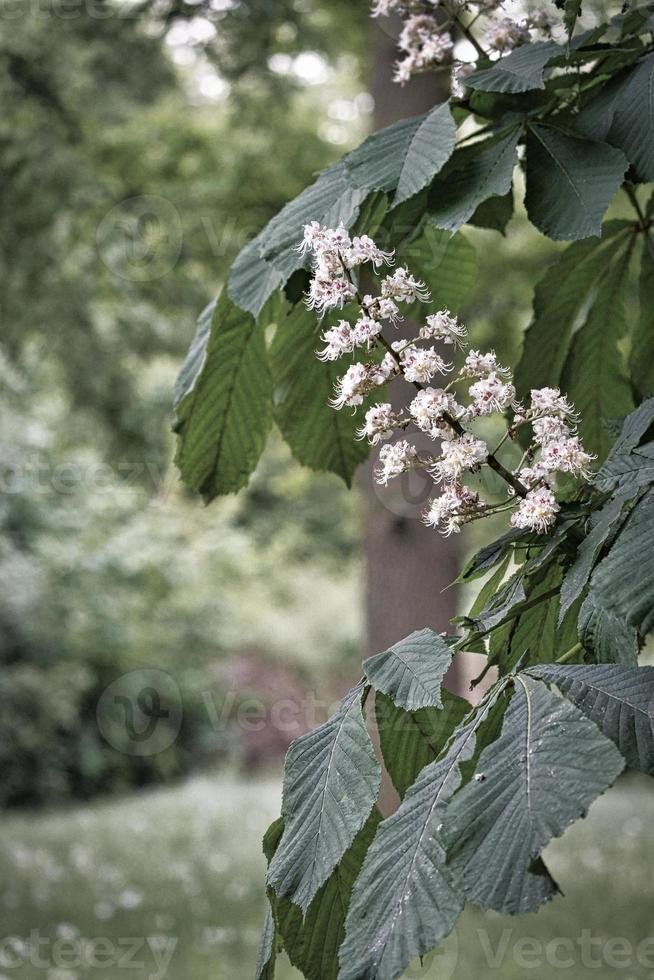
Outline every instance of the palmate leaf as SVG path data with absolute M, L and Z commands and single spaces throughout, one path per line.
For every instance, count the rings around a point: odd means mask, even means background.
M 384 763 L 396 790 L 401 798 L 415 781 L 424 766 L 438 758 L 452 734 L 470 710 L 470 702 L 445 690 L 441 690 L 443 708 L 424 708 L 414 712 L 408 712 L 394 704 L 392 700 L 381 692 L 377 692 L 375 706 L 377 724 Z
M 643 485 L 654 481 L 654 443 L 639 445 L 654 422 L 654 398 L 649 398 L 628 415 L 606 461 L 596 475 L 594 483 L 600 490 L 611 491 L 621 487 Z
M 417 780 L 408 790 L 398 810 L 380 824 L 354 888 L 346 925 L 346 938 L 340 952 L 341 969 L 338 980 L 393 980 L 401 975 L 411 959 L 429 952 L 449 933 L 463 906 L 462 897 L 452 885 L 445 867 L 445 855 L 437 834 L 445 804 L 461 783 L 460 766 L 473 756 L 477 732 L 486 720 L 494 701 L 490 699 L 467 723 L 458 729 L 442 758 L 424 767 Z
M 268 883 L 279 897 L 288 897 L 305 912 L 317 892 L 327 879 L 368 819 L 379 791 L 380 771 L 365 724 L 361 704 L 364 688 L 361 684 L 346 695 L 338 711 L 324 724 L 314 731 L 295 740 L 287 753 L 283 793 L 282 814 L 285 824 L 283 836 L 268 869 Z
M 630 163 L 637 181 L 647 182 L 654 180 L 654 54 L 649 54 L 633 68 L 621 89 L 615 106 L 611 125 L 606 138 L 607 142 L 623 151 Z
M 575 336 L 562 381 L 564 387 L 581 416 L 579 430 L 588 451 L 597 455 L 600 461 L 605 459 L 613 441 L 604 424 L 604 420 L 626 415 L 633 407 L 633 398 L 619 344 L 627 330 L 626 307 L 629 285 L 629 266 L 633 244 L 632 238 L 626 247 L 619 252 L 600 285 L 585 322 Z
M 639 318 L 632 336 L 632 346 L 629 364 L 631 379 L 640 397 L 644 398 L 654 395 L 654 331 L 652 323 L 652 311 L 654 307 L 654 235 L 649 228 L 644 234 L 644 239 L 639 284 Z
M 533 124 L 528 128 L 527 145 L 527 185 L 525 202 L 529 218 L 544 234 L 555 240 L 573 240 L 600 235 L 602 218 L 622 182 L 629 163 L 622 152 L 604 143 L 599 143 L 555 127 Z
M 428 210 L 430 219 L 436 227 L 455 232 L 470 219 L 480 204 L 493 195 L 505 196 L 511 189 L 513 172 L 517 159 L 517 145 L 521 129 L 517 127 L 503 136 L 485 140 L 475 145 L 457 150 L 446 167 L 434 181 L 430 193 Z
M 515 914 L 533 910 L 556 893 L 556 886 L 535 861 L 551 838 L 561 835 L 570 823 L 585 814 L 590 803 L 612 784 L 625 766 L 620 752 L 580 710 L 540 682 L 524 674 L 516 676 L 515 692 L 504 717 L 501 737 L 483 751 L 476 765 L 480 780 L 473 779 L 456 794 L 445 811 L 442 835 L 448 854 L 448 868 L 468 899 L 488 909 Z
M 319 888 L 304 917 L 300 908 L 289 900 L 270 894 L 274 919 L 273 925 L 277 939 L 283 946 L 292 964 L 301 971 L 306 980 L 336 980 L 339 968 L 338 951 L 345 936 L 345 920 L 353 886 L 381 818 L 379 811 L 375 806 L 368 820 L 325 883 Z M 283 831 L 283 819 L 273 824 L 264 838 L 264 848 L 269 861 L 273 857 Z M 262 937 L 262 950 L 267 940 L 266 931 Z
M 362 420 L 347 410 L 337 411 L 328 404 L 334 393 L 334 383 L 343 373 L 343 366 L 334 362 L 319 362 L 314 351 L 321 345 L 315 315 L 300 302 L 279 325 L 270 349 L 270 359 L 275 391 L 274 406 L 274 418 L 286 442 L 297 460 L 312 469 L 334 472 L 350 484 L 356 468 L 369 455 L 369 447 L 365 441 L 356 439 L 356 431 Z M 327 319 L 323 324 L 323 329 L 330 324 Z
M 638 660 L 639 644 L 637 631 L 614 613 L 604 608 L 591 591 L 584 601 L 580 610 L 578 622 L 578 636 L 586 652 L 594 656 L 598 663 L 611 663 L 635 666 Z
M 187 486 L 202 493 L 207 501 L 219 494 L 235 492 L 246 484 L 262 452 L 272 421 L 272 382 L 267 359 L 263 326 L 235 306 L 223 291 L 212 314 L 209 328 L 207 310 L 184 368 L 178 391 L 175 428 L 179 436 L 176 463 Z M 203 355 L 204 336 L 207 340 Z
M 651 545 L 654 535 L 654 489 L 650 488 L 635 505 L 607 556 L 599 563 L 591 579 L 591 592 L 598 604 L 638 631 L 643 637 L 654 627 L 654 550 Z
M 407 150 L 397 184 L 394 206 L 411 197 L 425 187 L 442 168 L 453 152 L 456 139 L 456 124 L 452 116 L 448 102 L 438 106 L 428 114 L 415 132 Z
M 615 743 L 630 767 L 654 776 L 654 667 L 631 667 L 615 665 L 575 666 L 551 664 L 530 669 L 529 673 L 557 686 L 565 696 L 599 727 L 606 737 Z
M 535 89 L 545 89 L 544 70 L 549 61 L 563 53 L 563 49 L 556 43 L 549 41 L 532 43 L 519 47 L 489 67 L 474 72 L 465 78 L 465 86 L 483 91 L 515 94 Z
M 421 226 L 420 233 L 402 245 L 398 251 L 397 258 L 398 263 L 406 263 L 416 276 L 426 282 L 431 294 L 430 299 L 422 308 L 425 315 L 445 308 L 455 310 L 461 306 L 472 291 L 477 280 L 477 258 L 475 248 L 462 233 L 452 235 L 435 227 L 427 221 Z
M 413 140 L 427 116 L 421 115 L 400 120 L 370 135 L 356 148 L 343 158 L 346 175 L 351 186 L 372 190 L 391 192 L 397 188 Z
M 612 221 L 603 225 L 601 242 L 590 240 L 576 242 L 567 247 L 547 270 L 535 289 L 533 318 L 525 334 L 522 354 L 515 376 L 518 395 L 527 397 L 531 389 L 546 386 L 559 386 L 562 372 L 569 350 L 573 332 L 589 300 L 615 255 L 617 235 L 626 238 L 630 231 L 628 222 Z
M 428 706 L 442 708 L 441 693 L 442 681 L 452 661 L 452 650 L 444 640 L 430 628 L 414 632 L 385 651 L 364 661 L 363 666 L 364 673 L 374 687 L 388 696 L 400 707 L 410 712 Z
M 490 197 L 479 205 L 469 220 L 469 224 L 481 228 L 498 231 L 503 237 L 506 233 L 506 228 L 514 213 L 514 204 L 513 193 L 511 189 L 506 195 Z

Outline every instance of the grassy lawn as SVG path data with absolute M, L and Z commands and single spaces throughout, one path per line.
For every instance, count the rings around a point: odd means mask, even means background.
M 180 787 L 42 816 L 10 816 L 2 819 L 0 896 L 3 924 L 0 952 L 0 980 L 246 980 L 253 976 L 263 904 L 260 836 L 280 805 L 277 779 L 242 780 L 225 775 L 213 778 L 197 778 Z M 440 954 L 410 968 L 406 975 L 436 980 L 476 980 L 496 976 L 509 980 L 594 977 L 602 980 L 654 978 L 654 942 L 637 946 L 654 934 L 654 791 L 645 779 L 627 779 L 593 806 L 589 817 L 549 848 L 547 860 L 566 895 L 535 915 L 513 920 L 469 909 Z M 299 978 L 287 963 L 280 964 L 279 980 Z

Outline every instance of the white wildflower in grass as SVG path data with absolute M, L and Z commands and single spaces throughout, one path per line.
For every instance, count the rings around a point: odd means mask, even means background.
M 381 449 L 379 455 L 379 465 L 375 471 L 376 482 L 382 485 L 387 485 L 390 479 L 399 475 L 413 467 L 417 460 L 416 448 L 406 440 L 401 440 L 396 443 L 384 445 Z
M 551 442 L 566 438 L 571 435 L 571 431 L 569 427 L 561 418 L 554 416 L 544 416 L 534 420 L 532 424 L 534 439 L 537 444 L 544 446 Z
M 574 436 L 569 438 L 563 438 L 548 443 L 542 449 L 542 464 L 551 471 L 561 472 L 588 479 L 590 475 L 590 467 L 595 457 L 585 452 L 579 438 Z
M 560 508 L 551 489 L 544 486 L 530 491 L 520 502 L 516 510 L 511 517 L 511 524 L 519 529 L 535 531 L 539 533 L 544 533 L 553 525 Z
M 370 408 L 366 413 L 364 425 L 357 430 L 357 438 L 366 439 L 373 445 L 390 438 L 400 421 L 393 411 L 390 403 L 378 403 Z
M 485 42 L 492 49 L 502 54 L 509 52 L 524 43 L 529 42 L 530 36 L 528 29 L 510 18 L 504 17 L 489 26 L 485 35 Z
M 474 400 L 468 411 L 468 417 L 484 416 L 503 411 L 515 402 L 516 390 L 511 382 L 503 381 L 496 373 L 492 373 L 472 384 L 469 389 L 469 395 Z
M 417 300 L 424 302 L 428 301 L 430 293 L 423 282 L 414 278 L 406 267 L 399 267 L 395 272 L 385 278 L 382 282 L 382 297 L 397 302 L 411 303 Z
M 476 470 L 488 457 L 488 448 L 485 442 L 475 437 L 470 433 L 466 433 L 450 440 L 444 440 L 441 444 L 441 458 L 431 467 L 430 471 L 437 482 L 446 482 L 459 480 L 463 473 Z
M 426 317 L 426 324 L 420 328 L 419 334 L 422 339 L 437 339 L 461 349 L 465 344 L 464 338 L 468 335 L 466 327 L 460 323 L 457 317 L 451 315 L 450 310 L 442 310 Z
M 531 392 L 531 413 L 540 415 L 545 414 L 558 415 L 564 418 L 575 419 L 577 418 L 574 408 L 558 388 L 547 387 L 539 389 L 533 389 Z
M 482 512 L 484 505 L 477 493 L 458 483 L 454 483 L 446 487 L 442 495 L 430 501 L 429 506 L 423 515 L 422 520 L 428 526 L 437 528 L 446 536 L 459 532 L 463 523 Z
M 433 347 L 425 349 L 411 346 L 402 350 L 400 355 L 401 365 L 405 379 L 410 382 L 424 384 L 429 382 L 436 373 L 446 374 L 452 368 L 448 365 Z
M 494 351 L 483 353 L 476 350 L 471 350 L 467 355 L 463 367 L 460 372 L 461 378 L 470 377 L 484 377 L 495 374 L 508 379 L 512 376 L 510 370 L 500 365 Z
M 458 417 L 463 411 L 462 407 L 458 405 L 453 395 L 443 390 L 429 387 L 417 393 L 411 403 L 409 410 L 413 421 L 418 428 L 434 439 L 442 437 L 447 428 L 443 423 L 443 417 L 445 413 L 452 417 Z
M 318 359 L 324 361 L 332 361 L 337 359 L 343 355 L 353 351 L 356 343 L 355 333 L 349 323 L 344 320 L 340 320 L 338 324 L 323 332 L 321 339 L 326 346 L 321 351 L 315 352 Z

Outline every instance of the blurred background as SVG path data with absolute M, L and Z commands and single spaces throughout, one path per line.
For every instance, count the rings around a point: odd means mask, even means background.
M 0 980 L 228 979 L 253 976 L 264 897 L 260 835 L 279 810 L 282 758 L 290 740 L 321 721 L 357 673 L 360 658 L 427 624 L 443 630 L 464 597 L 447 587 L 478 538 L 445 542 L 417 522 L 427 489 L 407 484 L 397 492 L 374 490 L 367 472 L 350 492 L 334 477 L 303 471 L 273 434 L 249 489 L 206 507 L 183 491 L 172 464 L 171 391 L 199 311 L 217 292 L 238 249 L 321 169 L 378 126 L 423 110 L 439 99 L 438 82 L 423 78 L 401 92 L 390 80 L 394 36 L 369 18 L 365 0 L 5 0 L 0 8 L 0 270 L 1 278 L 0 633 Z M 444 951 L 406 975 L 471 980 L 485 974 L 519 978 L 530 971 L 515 950 L 521 937 L 624 937 L 635 946 L 650 934 L 654 803 L 644 784 L 632 779 L 597 804 L 588 821 L 553 847 L 552 865 L 570 898 L 525 921 L 467 913 Z M 555 249 L 517 214 L 504 240 L 495 232 L 465 232 L 481 257 L 474 289 L 464 314 L 475 346 L 493 345 L 505 362 L 515 363 L 535 281 Z M 592 946 L 589 963 L 576 953 L 572 976 L 654 977 L 654 943 L 648 964 L 616 965 Z M 565 967 L 541 959 L 537 977 L 558 976 Z M 298 975 L 282 960 L 281 980 Z

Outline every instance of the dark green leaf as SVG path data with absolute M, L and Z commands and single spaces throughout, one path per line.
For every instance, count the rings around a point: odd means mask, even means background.
M 639 287 L 640 315 L 633 334 L 630 361 L 630 373 L 632 381 L 640 397 L 644 398 L 654 395 L 654 235 L 649 228 L 644 235 L 644 245 L 642 254 Z
M 216 307 L 216 300 L 207 305 L 198 318 L 195 335 L 192 341 L 176 380 L 174 388 L 174 404 L 175 408 L 192 390 L 204 364 L 213 315 Z
M 410 712 L 427 706 L 442 707 L 441 694 L 442 681 L 452 661 L 452 651 L 440 636 L 430 629 L 426 628 L 414 632 L 387 650 L 364 661 L 363 668 L 365 675 L 375 688 L 390 697 L 399 706 Z
M 257 318 L 276 289 L 284 283 L 286 277 L 277 269 L 272 266 L 259 255 L 260 235 L 241 250 L 232 266 L 228 277 L 227 292 L 235 304 Z
M 356 431 L 361 422 L 350 410 L 335 410 L 328 403 L 334 392 L 334 384 L 345 370 L 340 362 L 319 362 L 314 353 L 321 344 L 315 315 L 299 303 L 279 325 L 271 347 L 270 358 L 275 390 L 274 419 L 297 461 L 315 470 L 325 470 L 338 474 L 349 485 L 357 467 L 369 455 L 369 446 L 356 438 Z M 329 317 L 322 322 L 323 329 L 330 325 Z
M 654 180 L 654 54 L 650 54 L 637 64 L 630 74 L 621 90 L 619 98 L 614 110 L 612 123 L 606 139 L 610 144 L 623 150 L 632 167 L 637 180 L 645 182 Z
M 451 235 L 426 222 L 418 235 L 398 249 L 397 262 L 406 262 L 416 277 L 423 279 L 431 292 L 431 299 L 423 308 L 425 314 L 443 309 L 457 310 L 469 296 L 477 280 L 477 262 L 475 248 L 463 234 Z
M 632 768 L 654 775 L 654 667 L 628 667 L 616 665 L 572 666 L 552 664 L 530 670 L 531 674 L 556 685 L 580 710 L 598 726 L 605 736 L 613 741 Z
M 504 621 L 509 614 L 516 611 L 516 607 L 526 600 L 524 573 L 519 569 L 498 591 L 485 608 L 472 620 L 472 624 L 476 630 L 487 630 L 495 627 Z
M 476 766 L 481 778 L 471 780 L 455 795 L 444 814 L 443 837 L 448 855 L 448 866 L 470 901 L 503 913 L 518 914 L 532 910 L 554 895 L 556 888 L 550 878 L 532 871 L 533 864 L 551 838 L 561 835 L 570 823 L 584 815 L 590 803 L 613 783 L 624 767 L 624 760 L 616 748 L 578 709 L 531 677 L 518 674 L 514 695 L 505 714 L 501 738 L 484 750 Z
M 184 384 L 186 391 L 176 405 L 176 428 L 179 438 L 176 461 L 185 482 L 190 489 L 200 491 L 207 501 L 220 494 L 235 492 L 246 484 L 260 457 L 272 420 L 272 381 L 268 364 L 263 325 L 256 323 L 253 317 L 237 308 L 223 291 L 214 310 L 204 359 L 198 350 L 192 355 L 200 373 L 193 379 L 186 371 Z
M 462 582 L 469 582 L 484 574 L 500 562 L 521 536 L 521 532 L 517 530 L 511 530 L 493 542 L 479 550 L 466 564 L 457 581 Z
M 527 187 L 525 201 L 529 218 L 544 234 L 555 240 L 573 240 L 600 235 L 602 218 L 622 182 L 628 163 L 622 152 L 604 143 L 598 143 L 559 129 L 533 124 L 529 128 L 527 140 Z
M 422 115 L 401 120 L 367 137 L 362 144 L 343 158 L 346 175 L 351 185 L 368 190 L 393 191 L 398 185 L 413 141 L 421 126 L 428 116 Z
M 396 706 L 393 701 L 381 692 L 377 692 L 375 706 L 381 748 L 385 766 L 400 797 L 404 797 L 407 790 L 414 782 L 423 768 L 439 756 L 453 732 L 470 710 L 470 703 L 444 689 L 442 693 L 443 709 L 424 708 L 414 712 L 408 712 Z
M 513 194 L 511 189 L 506 195 L 490 197 L 479 206 L 469 220 L 469 224 L 478 227 L 496 231 L 505 236 L 506 228 L 513 215 L 514 207 Z
M 534 89 L 544 89 L 544 68 L 552 58 L 562 53 L 560 46 L 550 41 L 532 43 L 519 47 L 493 64 L 492 67 L 475 71 L 465 79 L 466 86 L 484 91 L 508 93 L 519 93 Z
M 501 138 L 488 139 L 474 145 L 456 151 L 445 169 L 434 181 L 429 200 L 429 219 L 439 228 L 455 231 L 468 221 L 482 202 L 493 195 L 506 195 L 511 189 L 513 171 L 516 163 L 516 153 L 520 130 L 516 128 Z
M 268 882 L 278 896 L 286 896 L 306 911 L 319 888 L 324 884 L 369 817 L 379 791 L 380 771 L 366 728 L 361 703 L 364 688 L 358 685 L 344 698 L 338 711 L 322 726 L 292 743 L 286 758 L 282 810 L 285 825 L 283 835 L 268 871 Z
M 416 131 L 408 147 L 397 184 L 397 189 L 394 201 L 396 205 L 409 198 L 424 188 L 442 168 L 453 152 L 456 140 L 456 126 L 447 102 L 438 106 L 427 115 Z
M 580 610 L 578 624 L 579 639 L 587 652 L 593 656 L 598 663 L 613 663 L 631 666 L 637 664 L 639 649 L 637 632 L 622 619 L 602 606 L 592 592 L 584 600 Z
M 569 38 L 572 37 L 577 20 L 581 13 L 582 5 L 582 0 L 565 0 L 564 9 L 564 22 L 567 32 Z
M 272 980 L 275 970 L 276 948 L 275 925 L 271 908 L 269 904 L 266 911 L 255 972 L 255 976 L 256 980 Z
M 498 662 L 501 674 L 505 674 L 514 668 L 525 654 L 529 654 L 527 662 L 531 664 L 551 661 L 555 657 L 558 607 L 559 601 L 557 594 L 548 599 L 544 599 L 523 612 L 516 620 L 511 636 L 509 650 Z M 559 564 L 553 564 L 529 591 L 527 597 L 530 601 L 540 598 L 553 589 L 558 588 L 561 582 L 562 574 Z

